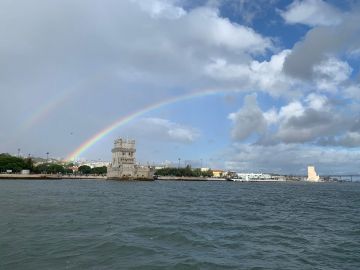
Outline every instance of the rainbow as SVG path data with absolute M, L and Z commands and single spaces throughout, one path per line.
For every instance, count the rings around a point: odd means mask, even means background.
M 64 104 L 78 92 L 82 91 L 84 89 L 89 86 L 93 85 L 93 84 L 105 79 L 109 75 L 106 73 L 102 73 L 98 72 L 93 75 L 80 80 L 70 85 L 66 88 L 61 90 L 59 94 L 55 96 L 49 101 L 41 106 L 38 106 L 36 110 L 33 110 L 31 114 L 30 113 L 21 128 L 25 131 L 29 129 L 35 125 L 41 122 L 44 118 L 48 117 L 50 113 L 59 107 Z
M 123 116 L 113 122 L 108 126 L 103 129 L 82 143 L 82 144 L 66 157 L 66 160 L 73 161 L 83 153 L 114 130 L 120 127 L 125 125 L 133 120 L 138 117 L 156 109 L 175 103 L 188 100 L 195 98 L 201 97 L 218 94 L 224 91 L 206 90 L 199 92 L 193 92 L 183 95 L 174 97 L 149 105 L 142 109 L 131 113 L 125 116 Z
M 26 130 L 32 127 L 40 122 L 50 114 L 50 112 L 54 110 L 65 103 L 70 98 L 70 94 L 64 92 L 60 95 L 54 98 L 43 106 L 42 107 L 40 106 L 30 115 L 22 126 L 23 129 Z

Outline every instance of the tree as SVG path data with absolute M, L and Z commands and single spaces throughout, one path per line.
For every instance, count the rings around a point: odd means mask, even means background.
M 86 175 L 91 173 L 91 167 L 86 165 L 83 165 L 79 167 L 78 170 L 81 174 L 85 174 Z
M 155 173 L 156 175 L 161 176 L 167 176 L 186 177 L 211 177 L 212 175 L 212 171 L 210 170 L 202 172 L 201 169 L 197 168 L 196 169 L 192 169 L 190 165 L 188 165 L 184 168 L 166 168 L 158 169 Z
M 91 173 L 93 174 L 100 175 L 105 175 L 107 172 L 107 167 L 105 166 L 101 166 L 103 167 L 95 167 L 91 169 Z
M 64 168 L 64 173 L 67 174 L 72 174 L 73 172 L 73 170 L 69 168 Z
M 65 173 L 65 169 L 62 165 L 56 164 L 42 163 L 44 164 L 39 164 L 39 165 L 35 167 L 35 172 L 38 173 L 45 173 L 52 174 Z
M 210 169 L 206 171 L 204 171 L 202 172 L 202 176 L 205 177 L 212 177 L 213 175 L 213 173 L 211 169 Z
M 48 167 L 48 173 L 55 174 L 60 173 L 64 173 L 65 171 L 64 167 L 62 165 L 56 164 L 50 164 Z
M 34 171 L 34 165 L 33 160 L 29 157 L 24 160 L 27 168 L 28 169 L 31 171 Z
M 48 164 L 44 163 L 42 164 L 40 164 L 35 167 L 34 170 L 35 173 L 47 173 Z

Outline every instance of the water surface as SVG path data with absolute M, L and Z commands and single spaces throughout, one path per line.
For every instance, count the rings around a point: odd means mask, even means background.
M 227 182 L 178 182 L 166 181 L 144 182 L 125 182 L 90 180 L 31 181 L 13 180 L 2 180 L 0 186 L 0 269 L 283 269 L 360 269 L 360 183 L 249 183 Z

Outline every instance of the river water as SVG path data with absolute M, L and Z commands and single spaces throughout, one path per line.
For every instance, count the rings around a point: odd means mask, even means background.
M 144 182 L 125 182 L 90 180 L 25 181 L 20 180 L 1 180 L 0 185 L 0 269 L 230 269 L 360 269 L 360 183 L 251 183 L 229 182 L 178 182 L 166 181 Z

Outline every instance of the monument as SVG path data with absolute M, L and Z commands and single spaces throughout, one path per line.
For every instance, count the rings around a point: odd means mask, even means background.
M 313 166 L 308 166 L 308 176 L 307 181 L 315 182 L 319 182 L 320 180 L 319 174 L 318 176 L 315 170 L 315 167 Z
M 119 138 L 114 141 L 114 147 L 112 150 L 112 161 L 109 166 L 107 176 L 108 179 L 127 180 L 153 180 L 154 171 L 153 167 L 141 165 L 137 165 L 135 161 L 135 152 L 136 154 L 135 140 L 130 140 Z

